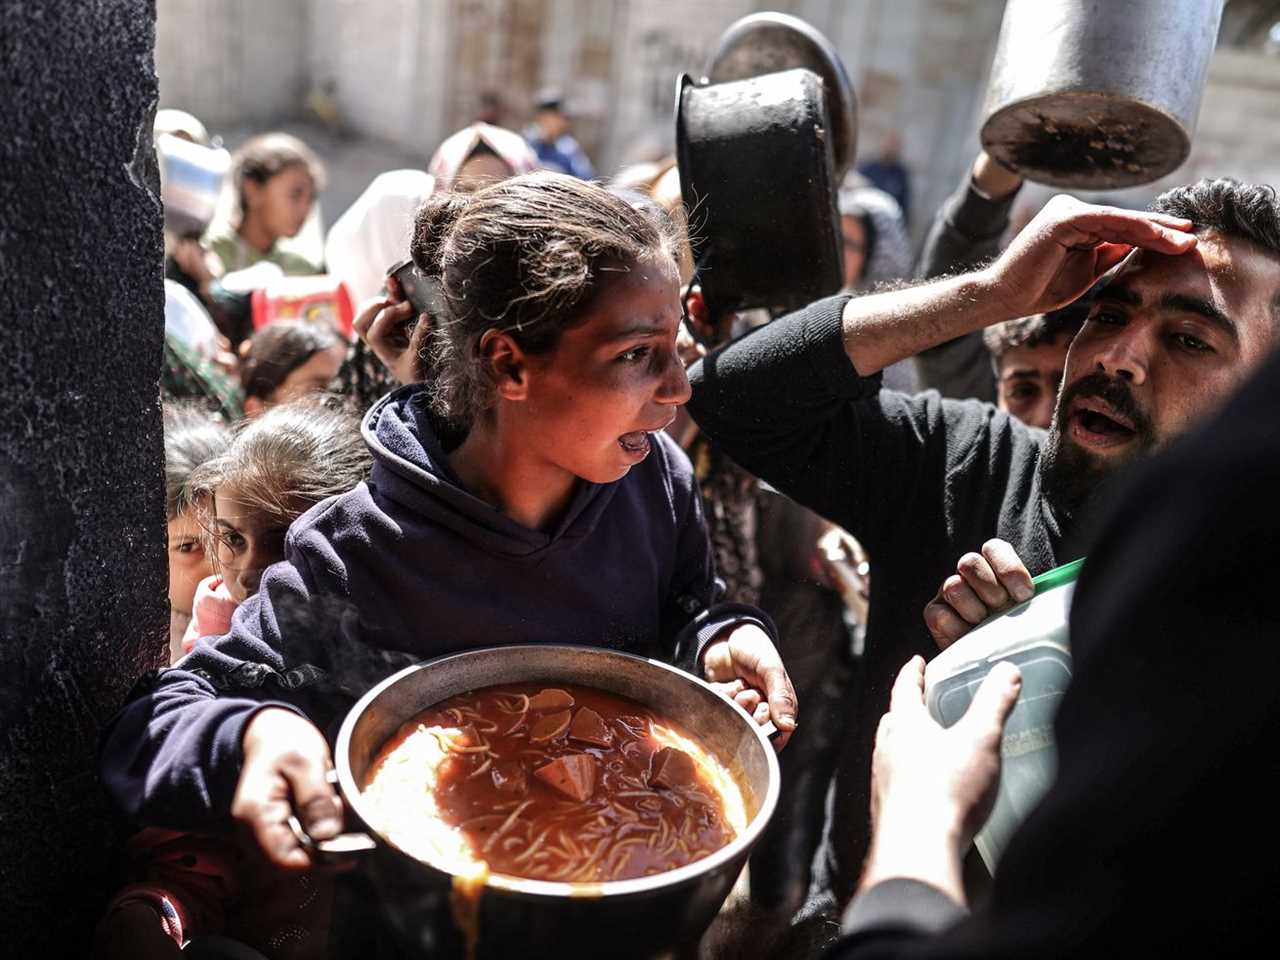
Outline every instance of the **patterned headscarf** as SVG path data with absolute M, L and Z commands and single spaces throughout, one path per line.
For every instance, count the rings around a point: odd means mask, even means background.
M 442 143 L 433 156 L 427 170 L 435 178 L 437 190 L 448 190 L 465 162 L 470 158 L 480 144 L 487 146 L 512 170 L 512 176 L 532 172 L 538 168 L 538 161 L 532 150 L 521 135 L 507 129 L 484 123 L 475 123 L 453 134 Z

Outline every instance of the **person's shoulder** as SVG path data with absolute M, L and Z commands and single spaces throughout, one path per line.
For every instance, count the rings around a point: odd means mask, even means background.
M 279 266 L 284 273 L 289 276 L 306 276 L 318 274 L 321 272 L 319 267 L 307 258 L 296 252 L 276 248 L 267 259 Z
M 222 258 L 228 270 L 232 269 L 225 261 L 236 259 L 235 255 L 242 243 L 236 231 L 227 228 L 212 230 L 204 235 L 201 242 L 207 248 Z
M 287 544 L 305 550 L 322 542 L 331 543 L 366 523 L 377 509 L 367 483 L 362 482 L 346 493 L 330 497 L 315 504 L 293 521 L 287 533 Z

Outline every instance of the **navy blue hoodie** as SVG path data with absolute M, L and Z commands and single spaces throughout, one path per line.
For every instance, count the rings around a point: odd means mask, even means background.
M 718 590 L 693 469 L 682 451 L 662 433 L 655 436 L 650 456 L 616 483 L 582 484 L 553 532 L 529 530 L 462 489 L 447 463 L 420 387 L 405 387 L 381 400 L 366 416 L 362 430 L 375 458 L 370 479 L 347 494 L 319 503 L 293 523 L 285 541 L 286 560 L 265 570 L 259 591 L 235 612 L 230 635 L 200 642 L 179 664 L 142 684 L 143 694 L 125 707 L 104 734 L 100 765 L 106 787 L 124 812 L 142 822 L 179 829 L 208 829 L 226 820 L 242 762 L 241 735 L 251 715 L 267 703 L 290 706 L 333 735 L 347 706 L 378 679 L 409 663 L 471 648 L 518 643 L 575 643 L 609 647 L 694 667 L 703 645 L 727 624 L 748 618 L 773 631 L 764 613 L 736 604 L 713 605 Z

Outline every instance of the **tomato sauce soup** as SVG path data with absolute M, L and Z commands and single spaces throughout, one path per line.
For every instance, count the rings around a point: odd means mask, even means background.
M 363 795 L 370 822 L 402 850 L 461 874 L 496 873 L 537 880 L 595 883 L 649 876 L 693 863 L 731 842 L 746 825 L 742 794 L 729 772 L 678 727 L 629 698 L 578 685 L 506 684 L 454 696 L 420 713 L 401 727 L 374 759 Z

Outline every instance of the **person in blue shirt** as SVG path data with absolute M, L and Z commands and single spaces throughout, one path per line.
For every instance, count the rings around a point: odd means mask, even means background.
M 571 121 L 562 109 L 562 98 L 559 92 L 547 90 L 539 94 L 535 103 L 535 113 L 533 121 L 525 130 L 525 137 L 544 168 L 588 180 L 595 178 L 594 167 L 578 142 L 571 134 Z
M 885 137 L 882 143 L 880 154 L 877 158 L 858 165 L 857 170 L 875 186 L 892 196 L 898 203 L 905 219 L 910 217 L 910 174 L 901 159 L 901 136 L 895 131 L 890 131 Z

